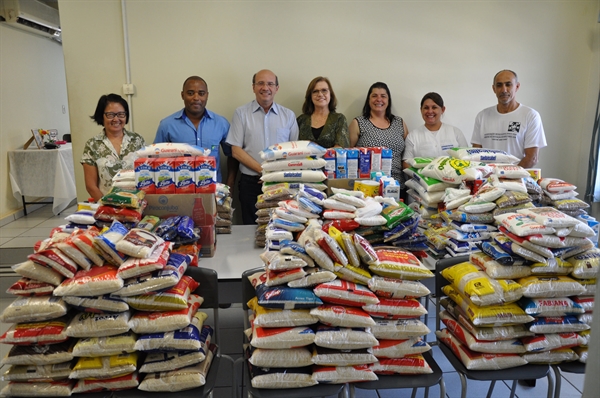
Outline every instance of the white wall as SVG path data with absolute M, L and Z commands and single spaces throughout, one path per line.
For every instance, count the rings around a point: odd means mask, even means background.
M 151 142 L 161 118 L 182 107 L 180 96 L 181 84 L 188 75 L 197 74 L 205 78 L 210 86 L 209 108 L 230 119 L 236 107 L 253 99 L 250 82 L 252 74 L 262 68 L 270 68 L 280 76 L 280 89 L 276 100 L 296 112 L 300 111 L 306 85 L 314 76 L 325 75 L 331 79 L 339 99 L 339 110 L 350 119 L 359 114 L 369 85 L 379 79 L 391 87 L 395 112 L 405 118 L 409 128 L 422 123 L 418 109 L 420 99 L 427 91 L 438 91 L 447 103 L 445 122 L 459 126 L 469 139 L 477 112 L 497 102 L 491 88 L 493 74 L 504 68 L 517 70 L 522 84 L 517 99 L 541 112 L 550 148 L 542 150 L 540 164 L 544 174 L 584 184 L 594 108 L 599 84 L 599 1 L 522 1 L 518 2 L 486 1 L 374 1 L 268 2 L 247 0 L 234 2 L 172 1 L 145 2 L 126 0 L 132 79 L 137 91 L 132 102 L 135 130 Z M 67 78 L 76 162 L 86 140 L 100 130 L 88 119 L 100 94 L 120 91 L 125 78 L 120 2 L 83 0 L 77 2 L 60 0 Z M 81 168 L 76 167 L 79 198 L 86 198 Z
M 0 219 L 13 213 L 23 206 L 14 198 L 8 176 L 9 170 L 7 151 L 22 148 L 24 143 L 32 136 L 31 128 L 57 129 L 61 138 L 63 134 L 70 133 L 67 93 L 63 52 L 60 44 L 40 36 L 0 24 L 0 156 L 3 160 L 0 164 Z M 39 171 L 43 171 L 42 164 Z

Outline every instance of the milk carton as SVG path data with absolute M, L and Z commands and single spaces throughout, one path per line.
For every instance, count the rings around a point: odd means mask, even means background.
M 196 193 L 216 193 L 216 158 L 211 156 L 197 156 L 194 164 L 196 184 Z
M 326 161 L 326 164 L 324 172 L 328 179 L 332 179 L 336 178 L 335 173 L 336 175 L 336 153 L 334 149 L 327 149 L 327 150 L 324 156 L 324 160 Z
M 142 190 L 148 194 L 154 194 L 156 190 L 155 182 L 155 178 L 154 176 L 155 172 L 153 163 L 154 159 L 150 158 L 139 158 L 134 161 L 135 181 L 136 189 Z
M 371 156 L 369 148 L 360 147 L 362 148 L 358 148 L 359 155 L 359 159 L 358 168 L 359 178 L 365 179 L 370 177 L 371 165 Z
M 392 166 L 392 149 L 386 148 L 382 148 L 381 155 L 381 171 L 383 171 L 386 176 L 391 176 Z
M 370 148 L 371 156 L 371 172 L 376 171 L 382 171 L 382 148 L 380 147 L 372 147 L 374 148 Z
M 348 149 L 347 154 L 347 162 L 348 174 L 347 172 L 348 178 L 353 179 L 358 179 L 359 150 L 355 148 L 351 148 L 353 149 Z
M 335 176 L 339 179 L 344 178 L 348 178 L 347 161 L 347 149 L 337 148 L 335 149 L 336 155 L 336 172 Z
M 175 185 L 174 158 L 164 157 L 166 158 L 159 158 L 153 159 L 153 163 L 155 172 L 154 175 L 155 176 L 154 181 L 156 187 L 155 194 L 175 194 Z
M 176 157 L 173 162 L 175 186 L 175 193 L 178 194 L 195 193 L 196 191 L 195 156 L 188 156 L 186 157 Z

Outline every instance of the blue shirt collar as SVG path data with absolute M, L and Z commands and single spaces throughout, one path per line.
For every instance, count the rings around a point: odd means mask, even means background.
M 252 103 L 252 108 L 251 108 L 253 113 L 259 110 L 261 110 L 263 109 L 261 105 L 255 100 L 253 100 Z M 280 113 L 279 112 L 278 106 L 274 101 L 270 109 L 269 108 L 269 112 L 273 111 L 276 115 Z
M 184 111 L 185 109 L 183 108 L 175 118 L 178 119 L 188 119 Z M 208 119 L 213 119 L 214 117 L 213 113 L 209 110 L 205 108 L 205 112 L 203 118 L 206 117 L 210 118 Z

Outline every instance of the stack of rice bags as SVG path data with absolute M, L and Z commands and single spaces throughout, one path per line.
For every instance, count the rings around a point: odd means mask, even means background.
M 443 200 L 444 193 L 445 189 L 453 185 L 435 178 L 426 176 L 422 173 L 422 169 L 431 163 L 435 158 L 414 158 L 407 161 L 412 166 L 403 170 L 407 177 L 405 183 L 409 197 L 415 202 L 410 203 L 411 208 L 417 212 L 425 219 L 429 219 L 433 216 L 438 213 L 438 209 Z
M 326 149 L 310 141 L 293 141 L 273 145 L 260 152 L 263 172 L 261 179 L 263 183 L 263 195 L 259 196 L 256 204 L 257 210 L 257 218 L 256 245 L 263 248 L 268 240 L 272 240 L 267 235 L 267 230 L 277 232 L 278 228 L 266 228 L 271 216 L 282 200 L 289 200 L 296 193 L 300 183 L 307 184 L 320 191 L 324 191 L 326 187 L 323 181 L 327 179 L 323 169 L 327 163 L 322 157 L 326 153 Z
M 232 206 L 233 201 L 230 192 L 230 187 L 224 184 L 216 183 L 216 191 L 215 196 L 217 208 L 216 229 L 216 234 L 231 234 L 231 229 L 234 209 Z
M 123 169 L 118 172 L 115 175 L 112 179 L 112 188 L 119 188 L 127 190 L 135 190 L 136 188 L 135 170 L 131 169 Z
M 252 382 L 256 388 L 286 388 L 307 386 L 319 383 L 342 383 L 377 379 L 376 373 L 427 373 L 432 371 L 419 354 L 430 348 L 418 338 L 430 330 L 416 318 L 427 311 L 413 298 L 428 294 L 428 290 L 418 282 L 397 279 L 409 268 L 414 279 L 432 276 L 431 272 L 424 268 L 416 257 L 401 251 L 381 251 L 381 259 L 366 239 L 359 235 L 350 233 L 361 225 L 357 220 L 367 224 L 386 224 L 389 220 L 379 214 L 382 207 L 379 201 L 360 198 L 361 193 L 336 189 L 332 198 L 326 198 L 318 191 L 302 185 L 292 204 L 282 202 L 274 223 L 291 236 L 296 232 L 301 232 L 297 240 L 282 239 L 261 255 L 266 269 L 251 279 L 257 290 L 257 300 L 248 304 L 255 314 L 249 352 Z M 387 216 L 398 223 L 393 210 L 406 214 L 406 210 L 395 203 Z M 266 323 L 268 317 L 283 318 L 285 322 Z M 377 210 L 374 214 L 358 212 L 369 207 Z M 312 345 L 313 349 L 303 348 L 288 352 L 292 347 Z M 391 277 L 372 277 L 371 272 Z M 381 298 L 368 288 L 371 283 Z M 320 214 L 326 218 L 322 227 L 319 218 Z M 302 368 L 316 363 L 314 368 Z M 377 335 L 386 343 L 381 345 Z
M 577 217 L 588 213 L 584 210 L 589 207 L 589 204 L 577 198 L 576 186 L 560 179 L 554 178 L 541 178 L 539 183 L 543 191 L 541 202 L 543 205 L 553 207 L 564 212 L 564 213 L 573 217 Z
M 26 278 L 12 285 L 8 292 L 25 296 L 40 295 L 18 299 L 0 316 L 1 322 L 18 322 L 0 338 L 1 343 L 37 346 L 33 349 L 16 345 L 2 363 L 12 365 L 3 378 L 12 381 L 4 392 L 12 396 L 31 396 L 46 395 L 67 396 L 71 393 L 134 388 L 139 384 L 137 367 L 143 357 L 138 352 L 149 350 L 177 350 L 154 359 L 150 354 L 142 363 L 152 365 L 139 371 L 149 373 L 139 388 L 154 391 L 187 389 L 202 385 L 210 362 L 204 362 L 201 369 L 188 370 L 185 383 L 180 382 L 179 375 L 150 373 L 174 369 L 209 358 L 215 347 L 209 347 L 212 328 L 202 325 L 203 316 L 192 318 L 203 299 L 190 294 L 198 284 L 193 279 L 183 275 L 191 258 L 185 254 L 171 253 L 171 244 L 148 230 L 156 224 L 152 222 L 139 223 L 137 228 L 129 230 L 116 220 L 109 229 L 100 233 L 93 227 L 82 233 L 79 229 L 70 235 L 56 230 L 26 262 L 13 266 L 14 271 Z M 178 329 L 173 347 L 168 349 L 169 338 L 173 343 L 173 336 L 136 334 L 154 332 L 157 328 Z
M 131 190 L 114 187 L 107 194 L 103 196 L 99 202 L 100 206 L 96 210 L 94 217 L 98 225 L 103 226 L 109 225 L 112 221 L 116 220 L 122 223 L 129 229 L 141 221 L 146 204 L 145 198 L 145 192 L 137 189 Z
M 523 356 L 530 363 L 552 363 L 577 360 L 579 356 L 570 348 L 586 344 L 586 339 L 577 334 L 590 329 L 589 325 L 581 320 L 590 320 L 584 314 L 593 304 L 593 297 L 581 296 L 589 292 L 586 287 L 567 274 L 591 281 L 597 272 L 585 258 L 594 258 L 596 249 L 589 250 L 594 246 L 584 235 L 594 233 L 585 224 L 553 208 L 541 207 L 506 214 L 497 217 L 504 240 L 510 241 L 510 249 L 516 254 L 530 261 L 531 275 L 516 280 L 524 289 L 524 299 L 519 303 L 525 311 L 536 318 L 529 326 L 529 330 L 537 335 L 523 340 L 528 353 Z M 582 264 L 577 259 L 584 259 Z M 575 272 L 574 263 L 578 268 Z
M 528 362 L 522 355 L 527 351 L 519 338 L 534 334 L 527 329 L 526 323 L 533 321 L 533 317 L 527 314 L 515 302 L 522 297 L 523 287 L 511 279 L 494 279 L 470 262 L 464 262 L 443 270 L 442 275 L 451 283 L 443 287 L 443 291 L 448 297 L 442 299 L 441 303 L 445 309 L 439 315 L 446 328 L 436 332 L 438 340 L 449 347 L 468 370 L 496 370 L 524 365 Z

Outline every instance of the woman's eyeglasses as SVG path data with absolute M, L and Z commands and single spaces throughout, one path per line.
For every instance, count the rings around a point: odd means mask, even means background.
M 327 89 L 323 89 L 317 90 L 318 89 L 312 91 L 312 93 L 313 96 L 319 96 L 317 95 L 322 94 L 324 96 L 326 96 L 329 92 L 329 90 Z
M 116 117 L 121 118 L 126 118 L 126 112 L 116 112 L 118 113 L 110 112 L 105 112 L 104 114 L 108 120 L 112 119 Z

